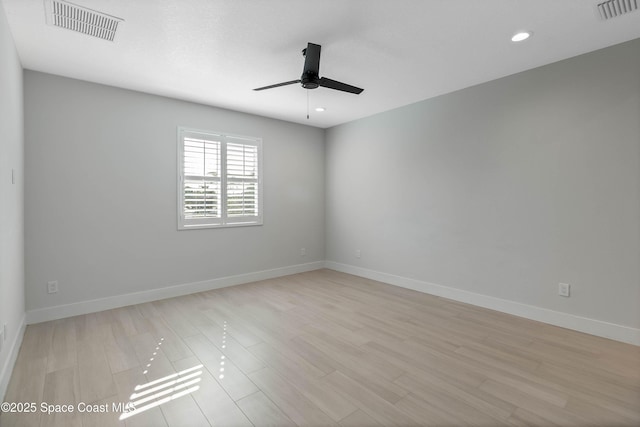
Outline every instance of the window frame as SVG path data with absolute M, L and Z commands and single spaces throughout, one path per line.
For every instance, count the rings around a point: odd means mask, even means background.
M 250 226 L 258 226 L 263 225 L 263 157 L 262 138 L 219 132 L 179 126 L 177 131 L 177 230 L 185 230 Z M 188 219 L 184 217 L 185 195 L 184 182 L 185 178 L 184 143 L 185 138 L 191 136 L 220 142 L 220 176 L 206 181 L 220 182 L 219 208 L 220 212 L 220 218 L 209 217 Z M 227 144 L 239 144 L 257 146 L 257 166 L 258 172 L 255 181 L 251 179 L 247 182 L 256 182 L 258 195 L 257 200 L 257 207 L 258 215 L 252 215 L 237 217 L 228 217 L 227 209 L 228 193 L 227 181 L 237 182 L 244 180 L 236 178 L 229 179 L 227 175 Z

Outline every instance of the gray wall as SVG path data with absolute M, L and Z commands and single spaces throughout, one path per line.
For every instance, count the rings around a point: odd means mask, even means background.
M 24 204 L 23 165 L 24 144 L 23 129 L 23 85 L 22 70 L 2 5 L 0 2 L 0 328 L 7 323 L 7 336 L 0 352 L 0 402 L 4 393 L 4 388 L 9 378 L 10 351 L 18 335 L 25 311 L 24 292 L 24 229 L 23 208 Z M 14 172 L 15 183 L 12 183 L 12 168 Z
M 28 310 L 107 297 L 324 260 L 324 130 L 30 71 L 25 71 L 26 185 L 26 295 Z M 264 226 L 177 231 L 176 210 L 176 126 L 184 126 L 261 137 L 264 151 Z M 60 291 L 53 295 L 46 294 L 46 282 L 58 279 Z M 302 247 L 306 248 L 306 257 L 299 255 Z
M 640 325 L 640 39 L 342 125 L 327 131 L 326 164 L 327 260 L 636 328 Z M 557 296 L 558 282 L 571 283 L 573 293 L 570 299 Z M 354 256 L 355 249 L 362 249 L 361 259 Z

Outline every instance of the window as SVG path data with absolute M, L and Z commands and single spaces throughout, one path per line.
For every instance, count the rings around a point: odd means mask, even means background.
M 178 128 L 178 229 L 187 229 L 262 224 L 262 144 L 259 138 L 244 137 L 184 128 Z

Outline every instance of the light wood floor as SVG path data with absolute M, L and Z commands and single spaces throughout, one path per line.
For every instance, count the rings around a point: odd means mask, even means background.
M 19 426 L 294 426 L 410 426 L 640 426 L 640 348 L 328 270 L 323 270 L 28 326 L 5 401 L 37 403 L 36 414 L 0 414 L 1 427 Z M 42 414 L 41 403 L 74 405 L 75 413 Z M 107 405 L 108 413 L 78 413 L 79 404 Z M 111 404 L 134 402 L 135 410 L 127 412 Z

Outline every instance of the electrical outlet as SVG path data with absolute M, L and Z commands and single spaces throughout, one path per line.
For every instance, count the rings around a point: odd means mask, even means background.
M 301 248 L 300 253 L 301 256 L 306 256 L 306 248 Z
M 355 254 L 356 258 L 361 258 L 361 251 L 360 249 L 356 249 Z
M 565 297 L 570 297 L 570 285 L 565 283 L 559 283 L 558 288 L 558 295 Z
M 8 324 L 4 323 L 2 331 L 4 338 L 5 341 L 7 338 L 7 325 Z
M 50 294 L 57 293 L 58 291 L 58 281 L 49 281 L 47 284 L 47 292 Z

